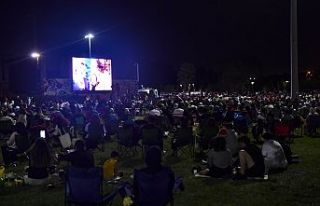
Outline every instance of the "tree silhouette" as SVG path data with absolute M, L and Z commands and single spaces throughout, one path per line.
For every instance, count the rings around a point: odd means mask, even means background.
M 189 84 L 195 83 L 196 79 L 196 68 L 193 64 L 189 63 L 183 63 L 179 69 L 177 75 L 177 80 L 179 84 L 181 84 L 185 86 Z

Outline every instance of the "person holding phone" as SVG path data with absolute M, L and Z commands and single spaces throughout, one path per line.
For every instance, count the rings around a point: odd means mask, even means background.
M 44 130 L 40 130 L 40 137 L 45 139 L 46 137 L 46 131 Z
M 25 176 L 25 181 L 27 184 L 34 185 L 38 185 L 45 184 L 48 182 L 49 178 L 49 168 L 51 165 L 53 159 L 51 155 L 49 147 L 46 141 L 42 138 L 37 138 L 39 139 L 36 139 L 34 144 L 25 152 L 29 158 L 29 166 L 26 171 L 27 171 L 27 176 Z

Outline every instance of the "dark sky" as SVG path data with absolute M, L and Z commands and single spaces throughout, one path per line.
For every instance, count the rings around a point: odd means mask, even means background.
M 93 0 L 89 1 L 75 0 L 36 1 L 32 0 L 11 1 L 1 1 L 0 14 L 1 30 L 0 47 L 0 55 L 12 58 L 22 58 L 29 54 L 31 50 L 36 49 L 43 52 L 48 75 L 52 77 L 66 77 L 70 72 L 71 56 L 88 56 L 88 47 L 86 39 L 81 40 L 89 30 L 97 36 L 93 39 L 92 52 L 94 57 L 108 57 L 113 59 L 113 73 L 116 78 L 135 79 L 135 74 L 134 62 L 140 62 L 142 80 L 146 82 L 165 82 L 174 81 L 176 69 L 184 62 L 191 62 L 198 67 L 219 70 L 222 65 L 237 63 L 250 67 L 268 68 L 266 73 L 281 72 L 289 72 L 290 60 L 290 0 L 241 0 L 175 1 L 171 0 L 153 1 L 107 1 Z M 320 66 L 320 28 L 318 24 L 320 17 L 320 2 L 316 0 L 299 0 L 299 54 L 301 68 L 310 67 L 315 69 Z M 27 60 L 19 67 L 35 66 L 33 61 Z

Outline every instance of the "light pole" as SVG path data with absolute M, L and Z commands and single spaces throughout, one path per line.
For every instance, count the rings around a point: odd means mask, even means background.
M 89 51 L 89 58 L 91 58 L 91 39 L 94 38 L 94 35 L 90 33 L 89 32 L 86 36 L 85 34 L 85 39 L 88 39 Z
M 254 86 L 255 82 L 253 81 L 251 81 L 252 89 L 252 93 L 254 93 Z
M 287 85 L 291 82 L 287 80 L 285 81 L 284 82 L 284 91 L 287 91 Z
M 252 93 L 254 93 L 254 87 L 255 81 L 255 77 L 251 77 L 249 78 L 252 89 Z
M 38 52 L 32 52 L 30 55 L 30 57 L 36 59 L 37 66 L 37 70 L 41 70 L 39 71 L 40 73 L 40 79 L 39 83 L 40 93 L 42 92 L 42 88 L 43 72 L 41 66 L 40 68 L 39 60 L 41 56 L 42 55 Z
M 135 63 L 136 69 L 136 80 L 138 84 L 140 79 L 139 74 L 139 63 Z
M 293 98 L 297 97 L 299 91 L 299 87 L 298 68 L 298 31 L 297 14 L 298 0 L 291 0 L 291 29 L 290 33 L 291 49 L 291 98 Z
M 37 64 L 38 64 L 40 56 L 41 56 L 40 53 L 36 52 L 32 52 L 30 55 L 30 57 L 35 58 L 37 62 Z

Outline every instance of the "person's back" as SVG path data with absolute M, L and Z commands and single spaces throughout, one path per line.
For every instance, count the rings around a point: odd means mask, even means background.
M 238 136 L 235 130 L 231 128 L 227 128 L 227 136 L 225 137 L 226 143 L 226 149 L 227 147 L 230 151 L 232 155 L 232 156 L 237 155 L 237 154 L 239 150 L 238 142 L 237 140 Z
M 50 165 L 52 160 L 49 148 L 45 140 L 41 138 L 38 138 L 32 146 L 31 146 L 29 154 L 29 167 L 27 170 L 28 175 L 25 178 L 25 182 L 32 185 L 43 184 L 47 181 L 49 176 L 48 169 Z
M 240 174 L 241 176 L 254 177 L 261 177 L 264 175 L 265 171 L 264 159 L 262 155 L 261 150 L 255 145 L 251 144 L 249 138 L 245 136 L 241 136 L 238 140 L 240 148 L 241 148 L 239 153 L 240 167 Z
M 173 199 L 173 190 L 175 179 L 174 174 L 170 168 L 161 165 L 161 152 L 160 148 L 153 146 L 147 151 L 145 160 L 147 167 L 143 168 L 139 170 L 135 170 L 134 175 L 133 191 L 135 196 L 135 201 L 137 205 L 144 206 L 164 206 Z
M 151 205 L 156 206 L 164 206 L 168 204 L 172 199 L 173 194 L 172 194 L 174 183 L 174 174 L 170 168 L 161 166 L 157 170 L 153 170 L 149 168 L 145 168 L 140 170 L 136 170 L 134 173 L 134 185 L 136 201 L 141 206 L 147 206 Z
M 306 120 L 307 126 L 316 127 L 318 126 L 319 120 L 319 115 L 316 111 L 315 108 L 310 108 L 310 111 L 306 118 Z
M 90 123 L 88 126 L 88 138 L 93 139 L 98 139 L 102 138 L 104 134 L 103 127 L 100 123 Z
M 64 161 L 68 161 L 72 164 L 70 165 L 77 168 L 90 168 L 94 167 L 94 159 L 93 155 L 90 151 L 86 151 L 85 148 L 84 142 L 82 140 L 78 140 L 75 144 L 75 151 L 71 152 L 66 155 L 59 156 L 59 160 Z
M 264 135 L 265 141 L 262 147 L 262 154 L 264 157 L 265 165 L 269 171 L 269 169 L 273 169 L 286 168 L 288 164 L 284 151 L 280 143 L 270 138 L 272 137 L 268 134 L 266 134 Z
M 230 151 L 226 147 L 226 142 L 225 137 L 216 137 L 213 141 L 213 149 L 211 149 L 208 153 L 208 159 L 209 175 L 211 176 L 218 177 L 222 177 L 226 175 L 231 174 L 232 159 L 232 155 Z
M 264 165 L 263 164 L 263 157 L 261 153 L 261 151 L 257 146 L 253 144 L 248 144 L 250 145 L 247 145 L 245 149 L 249 154 L 252 158 L 254 162 L 260 166 Z
M 114 150 L 111 154 L 111 158 L 105 161 L 103 165 L 103 173 L 104 179 L 110 179 L 116 176 L 117 174 L 117 165 L 119 158 L 119 154 L 116 152 Z
M 162 148 L 163 146 L 163 134 L 161 130 L 156 126 L 155 127 L 153 117 L 149 117 L 149 123 L 148 123 L 141 128 L 141 136 L 143 145 L 152 146 L 152 145 L 156 145 Z
M 188 125 L 188 120 L 183 118 L 181 127 L 178 127 L 176 131 L 174 133 L 174 139 L 176 139 L 177 145 L 178 146 L 183 146 L 187 144 L 191 144 L 193 140 L 193 129 L 192 127 Z
M 77 150 L 75 151 L 70 153 L 63 157 L 61 160 L 70 161 L 70 162 L 73 167 L 82 168 L 90 168 L 94 167 L 94 158 L 92 154 L 88 151 L 81 151 Z
M 86 141 L 86 145 L 88 149 L 95 149 L 100 141 L 103 139 L 104 135 L 104 131 L 103 126 L 100 122 L 99 116 L 93 116 L 90 122 L 90 123 L 87 124 L 85 129 L 87 133 L 85 140 Z
M 26 127 L 27 125 L 27 116 L 25 112 L 26 111 L 22 111 L 18 116 L 17 121 L 17 123 L 20 122 L 24 124 Z
M 261 151 L 256 145 L 250 144 L 245 148 L 245 151 L 249 154 L 252 159 L 254 163 L 255 170 L 254 174 L 250 173 L 249 172 L 248 176 L 262 176 L 264 173 L 265 172 L 264 159 L 261 153 Z
M 21 153 L 25 152 L 30 146 L 30 142 L 29 138 L 27 134 L 17 134 L 15 138 L 15 142 L 18 152 Z
M 221 168 L 228 168 L 226 167 L 231 166 L 232 160 L 231 156 L 231 152 L 228 150 L 222 151 L 218 151 L 210 150 L 208 153 L 208 161 L 209 167 L 214 166 Z
M 248 121 L 246 117 L 246 113 L 240 112 L 236 112 L 235 115 L 234 119 L 234 123 L 236 131 L 240 134 L 247 134 L 248 132 Z

